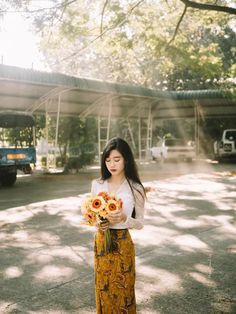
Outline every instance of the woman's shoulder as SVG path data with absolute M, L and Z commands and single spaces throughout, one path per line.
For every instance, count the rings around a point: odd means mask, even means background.
M 143 185 L 137 182 L 133 181 L 131 181 L 131 183 L 133 191 L 135 198 L 140 198 L 140 196 L 143 200 L 145 197 L 145 191 Z
M 143 188 L 142 184 L 139 183 L 132 180 L 130 180 L 130 182 L 132 186 L 135 190 L 139 190 L 137 191 L 143 190 Z
M 93 180 L 92 181 L 92 186 L 96 186 L 103 185 L 105 182 L 105 180 L 100 179 L 102 178 L 98 178 Z
M 94 179 L 93 181 L 92 179 L 91 187 L 91 191 L 92 195 L 95 195 L 105 188 L 104 186 L 104 182 L 106 182 L 106 181 L 99 179 Z

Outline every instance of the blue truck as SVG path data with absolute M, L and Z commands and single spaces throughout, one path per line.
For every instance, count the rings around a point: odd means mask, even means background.
M 5 186 L 12 186 L 16 182 L 17 176 L 17 170 L 21 170 L 23 173 L 27 174 L 32 173 L 32 165 L 35 165 L 36 161 L 35 138 L 35 120 L 32 114 L 24 112 L 12 111 L 0 111 L 0 185 Z

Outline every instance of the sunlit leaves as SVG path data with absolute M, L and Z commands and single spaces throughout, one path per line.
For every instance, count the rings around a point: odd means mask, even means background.
M 236 41 L 235 28 L 232 16 L 222 13 L 210 11 L 202 11 L 189 8 L 181 23 L 175 40 L 168 44 L 173 36 L 178 22 L 184 10 L 184 4 L 178 0 L 158 1 L 113 0 L 109 1 L 93 0 L 69 1 L 58 0 L 49 2 L 52 9 L 31 15 L 38 30 L 42 30 L 42 46 L 47 60 L 52 70 L 64 72 L 68 74 L 127 83 L 138 84 L 161 89 L 188 89 L 211 88 L 223 82 L 225 78 L 231 78 L 235 75 L 233 65 L 236 61 L 235 52 Z M 227 1 L 219 1 L 219 5 L 227 5 Z

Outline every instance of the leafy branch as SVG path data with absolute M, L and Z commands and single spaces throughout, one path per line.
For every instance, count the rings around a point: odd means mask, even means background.
M 195 9 L 204 10 L 212 11 L 223 12 L 230 14 L 232 14 L 236 15 L 236 8 L 231 7 L 227 6 L 222 6 L 214 4 L 209 4 L 196 2 L 189 0 L 180 0 L 181 2 L 185 4 L 185 6 L 190 7 Z
M 167 49 L 170 45 L 175 39 L 175 37 L 176 37 L 180 27 L 180 25 L 186 13 L 188 8 L 190 7 L 195 9 L 211 11 L 224 12 L 230 14 L 235 14 L 236 16 L 236 9 L 231 7 L 220 6 L 216 4 L 205 4 L 192 1 L 188 0 L 179 0 L 186 5 L 183 12 L 176 26 L 175 31 L 172 37 L 168 43 L 167 43 L 166 47 Z M 217 3 L 217 2 L 218 1 L 214 2 Z
M 71 1 L 66 0 L 61 3 L 54 6 L 48 7 L 43 7 L 38 9 L 32 10 L 6 10 L 1 10 L 0 8 L 0 14 L 11 13 L 29 13 L 31 14 L 38 13 L 42 12 L 47 11 L 58 9 L 63 9 L 63 10 L 68 6 L 77 1 L 78 0 L 69 0 Z
M 145 1 L 146 0 L 140 0 L 133 6 L 131 8 L 125 18 L 111 26 L 112 27 L 107 28 L 104 30 L 97 36 L 86 45 L 80 49 L 73 53 L 61 59 L 60 62 L 64 61 L 73 57 L 77 55 L 81 52 L 88 48 L 90 46 L 99 39 L 103 37 L 102 36 L 110 31 L 119 27 L 123 25 L 128 19 L 130 15 L 131 15 L 135 8 L 137 8 L 141 3 Z M 103 11 L 105 10 L 106 4 L 104 4 Z M 53 64 L 55 65 L 59 62 L 57 62 Z
M 106 6 L 108 5 L 108 1 L 110 0 L 106 0 L 103 6 L 101 17 L 100 33 L 101 35 L 103 32 L 103 20 Z
M 175 31 L 172 37 L 168 43 L 167 44 L 166 48 L 168 48 L 170 45 L 174 40 L 177 34 L 181 23 L 187 11 L 187 8 L 189 7 L 185 6 L 184 10 L 176 26 Z

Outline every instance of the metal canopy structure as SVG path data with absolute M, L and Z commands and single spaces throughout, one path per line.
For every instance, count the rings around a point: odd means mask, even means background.
M 102 142 L 106 142 L 109 138 L 110 119 L 115 118 L 127 119 L 127 128 L 129 125 L 129 119 L 134 118 L 140 121 L 145 120 L 146 130 L 146 137 L 144 142 L 139 133 L 139 146 L 140 156 L 144 146 L 146 150 L 150 147 L 153 121 L 156 120 L 187 118 L 195 118 L 200 116 L 205 118 L 224 117 L 236 117 L 236 100 L 221 91 L 217 90 L 183 91 L 164 92 L 139 86 L 125 85 L 108 82 L 68 76 L 63 74 L 42 72 L 4 65 L 0 65 L 0 110 L 21 110 L 31 113 L 38 113 L 57 116 L 57 124 L 56 129 L 58 134 L 59 114 L 68 115 L 77 115 L 83 118 L 90 116 L 97 117 L 98 123 L 99 153 L 101 150 Z M 106 136 L 102 138 L 101 128 L 106 129 Z
M 60 112 L 67 115 L 73 115 L 77 114 L 84 118 L 89 115 L 100 116 L 107 116 L 110 101 L 112 101 L 112 117 L 148 117 L 148 109 L 151 104 L 152 110 L 152 117 L 159 119 L 168 119 L 180 117 L 194 117 L 194 107 L 196 100 L 201 107 L 202 113 L 205 117 L 230 116 L 236 116 L 236 101 L 231 99 L 221 91 L 217 90 L 184 91 L 164 92 L 139 86 L 125 85 L 95 80 L 73 77 L 62 74 L 42 72 L 4 65 L 0 65 L 0 109 L 24 110 L 30 112 L 37 112 L 44 113 L 47 106 L 47 112 L 52 113 L 57 112 L 58 102 L 60 96 Z

